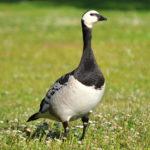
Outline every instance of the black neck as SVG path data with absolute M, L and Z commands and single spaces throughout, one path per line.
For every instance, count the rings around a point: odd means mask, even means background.
M 74 77 L 83 84 L 89 86 L 95 86 L 95 88 L 101 88 L 101 87 L 104 83 L 104 79 L 102 74 L 96 62 L 91 46 L 92 30 L 86 26 L 82 19 L 81 24 L 82 22 L 83 41 L 83 52 L 81 60 L 79 65 L 75 71 L 74 69 Z
M 91 49 L 91 44 L 92 34 L 92 30 L 85 25 L 82 19 L 81 21 L 82 26 L 83 40 L 83 50 L 87 49 Z
M 87 65 L 87 63 L 88 63 L 92 64 L 96 62 L 95 59 L 92 48 L 91 47 L 92 32 L 92 29 L 88 28 L 84 23 L 82 19 L 81 21 L 82 26 L 83 40 L 83 51 L 80 63 L 79 67 L 80 65 L 80 67 L 83 66 Z

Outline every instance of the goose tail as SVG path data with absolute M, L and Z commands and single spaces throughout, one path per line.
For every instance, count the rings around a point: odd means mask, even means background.
M 28 122 L 36 120 L 40 118 L 40 113 L 38 113 L 40 112 L 36 113 L 29 117 L 30 118 L 26 121 Z

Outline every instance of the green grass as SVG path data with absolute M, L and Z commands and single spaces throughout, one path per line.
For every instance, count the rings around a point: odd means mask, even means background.
M 81 14 L 85 11 L 85 8 L 80 8 L 64 5 L 57 6 L 35 3 L 24 2 L 22 3 L 0 3 L 0 149 L 52 149 L 87 149 L 85 150 L 110 149 L 150 149 L 150 72 L 150 50 L 150 34 L 149 30 L 150 24 L 150 11 L 146 10 L 144 11 L 128 10 L 124 11 L 107 9 L 100 12 L 109 19 L 108 21 L 95 25 L 93 32 L 93 48 L 98 62 L 106 78 L 107 85 L 105 94 L 103 100 L 91 116 L 91 123 L 85 139 L 82 143 L 77 142 L 82 131 L 77 125 L 82 125 L 80 120 L 76 121 L 70 123 L 71 130 L 68 140 L 64 142 L 56 138 L 54 139 L 45 140 L 46 134 L 50 129 L 52 135 L 56 135 L 63 131 L 62 127 L 58 124 L 50 120 L 40 120 L 26 124 L 26 121 L 30 115 L 38 110 L 40 102 L 50 85 L 61 75 L 73 69 L 78 65 L 82 52 L 82 39 L 80 23 Z M 40 132 L 36 138 L 30 139 L 29 134 L 33 134 L 37 127 L 46 121 L 49 125 L 49 128 L 43 129 L 46 133 Z

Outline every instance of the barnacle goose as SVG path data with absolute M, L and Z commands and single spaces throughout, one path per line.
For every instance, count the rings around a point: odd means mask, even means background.
M 72 71 L 59 78 L 54 84 L 48 91 L 42 101 L 40 105 L 39 111 L 31 116 L 27 121 L 32 121 L 41 118 L 47 118 L 55 120 L 62 122 L 64 129 L 64 137 L 67 137 L 69 131 L 69 127 L 68 122 L 76 119 L 81 118 L 83 123 L 83 132 L 81 137 L 81 141 L 84 137 L 89 120 L 89 114 L 94 107 L 99 103 L 103 95 L 105 88 L 105 80 L 103 74 L 99 68 L 94 56 L 93 51 L 91 47 L 92 29 L 94 23 L 105 20 L 107 19 L 101 15 L 97 11 L 91 10 L 83 14 L 81 21 L 82 26 L 83 40 L 83 53 L 78 67 Z

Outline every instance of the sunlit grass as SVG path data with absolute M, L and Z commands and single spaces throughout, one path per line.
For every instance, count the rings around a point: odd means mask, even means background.
M 30 123 L 25 122 L 31 114 L 38 110 L 40 101 L 51 84 L 61 75 L 73 69 L 78 65 L 82 52 L 82 39 L 80 23 L 81 14 L 85 11 L 84 9 L 65 6 L 61 7 L 36 7 L 30 3 L 17 3 L 12 5 L 6 4 L 0 4 L 0 103 L 0 148 L 5 149 L 96 149 L 100 148 L 105 149 L 148 149 L 150 144 L 150 115 L 150 96 L 149 92 L 150 86 L 150 70 L 149 72 L 150 65 L 149 61 L 150 55 L 149 49 L 150 45 L 149 42 L 150 36 L 149 29 L 150 23 L 149 19 L 150 15 L 150 11 L 144 11 L 140 12 L 134 11 L 101 11 L 104 16 L 108 17 L 108 21 L 95 25 L 93 33 L 93 48 L 98 62 L 106 78 L 107 85 L 105 95 L 102 102 L 91 116 L 91 124 L 85 139 L 83 143 L 79 143 L 78 140 L 82 130 L 76 125 L 81 125 L 80 121 L 70 122 L 71 130 L 69 138 L 65 143 L 58 139 L 54 140 L 50 139 L 45 141 L 46 133 L 50 130 L 55 133 L 62 132 L 61 126 L 51 121 L 46 120 L 49 125 L 49 129 L 46 129 L 44 136 L 40 142 L 38 137 L 29 141 L 28 129 L 30 134 L 34 133 L 36 126 L 43 123 L 43 119 Z

